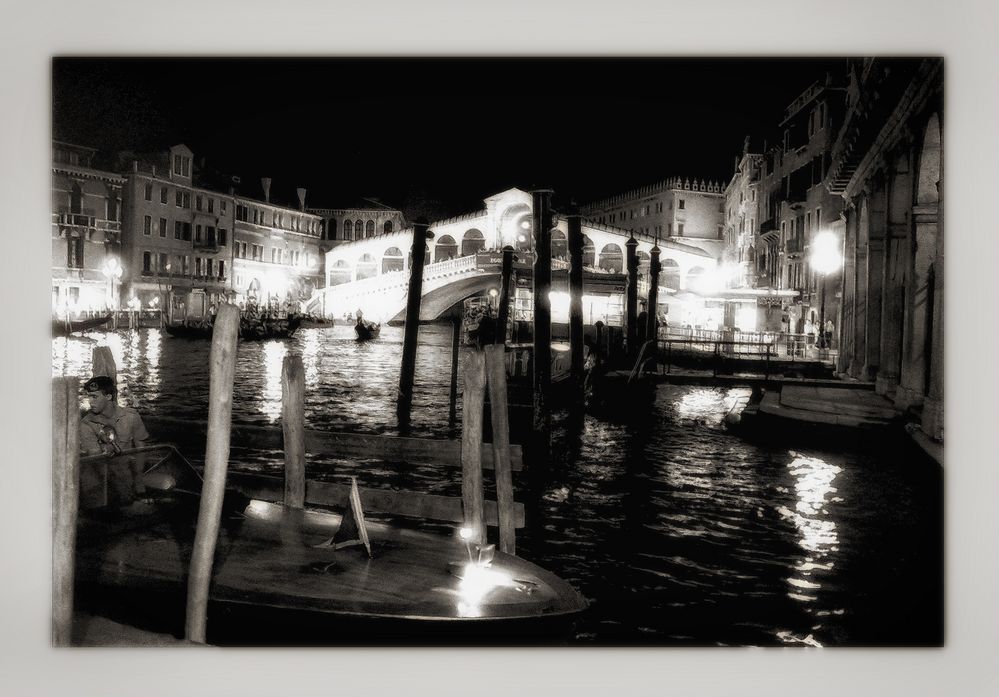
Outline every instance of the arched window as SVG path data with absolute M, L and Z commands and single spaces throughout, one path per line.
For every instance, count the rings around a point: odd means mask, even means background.
M 370 253 L 364 253 L 358 260 L 356 278 L 358 280 L 371 277 L 378 275 L 378 264 L 375 258 Z
M 442 235 L 437 242 L 435 247 L 434 260 L 435 263 L 453 258 L 457 255 L 457 242 L 449 235 Z
M 680 287 L 680 271 L 678 262 L 670 258 L 661 259 L 662 268 L 660 278 L 660 285 L 675 291 L 679 291 Z
M 599 264 L 600 268 L 617 273 L 622 273 L 624 263 L 622 251 L 619 245 L 613 243 L 609 243 L 603 247 L 600 253 Z
M 429 244 L 425 244 L 424 264 L 430 263 L 430 249 Z M 412 267 L 413 260 L 412 251 L 407 254 L 409 267 Z
M 398 271 L 403 270 L 404 266 L 403 261 L 403 255 L 401 251 L 398 247 L 391 247 L 385 251 L 382 260 L 382 273 L 393 271 Z
M 484 236 L 482 232 L 473 228 L 466 231 L 463 236 L 461 247 L 461 256 L 468 256 L 476 254 L 480 250 L 484 249 L 485 245 Z
M 393 224 L 391 220 L 386 220 L 383 225 L 383 233 L 389 233 L 393 232 Z
M 365 228 L 365 237 L 368 238 L 374 237 L 375 233 L 375 224 L 373 220 L 367 220 Z
M 568 259 L 568 254 L 567 241 L 565 233 L 560 230 L 553 229 L 551 233 L 551 254 L 553 259 Z
M 343 222 L 343 239 L 348 241 L 354 239 L 353 234 L 354 233 L 352 221 L 348 219 Z

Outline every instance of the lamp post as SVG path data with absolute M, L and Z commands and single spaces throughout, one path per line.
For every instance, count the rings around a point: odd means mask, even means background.
M 840 268 L 843 262 L 839 240 L 835 234 L 829 231 L 821 231 L 811 240 L 809 262 L 813 270 L 821 276 L 820 287 L 819 348 L 827 349 L 825 329 L 825 288 L 827 276 Z
M 116 286 L 119 284 L 123 274 L 123 270 L 117 257 L 111 256 L 106 259 L 102 270 L 109 283 L 109 292 L 108 305 L 112 313 L 113 320 L 112 325 L 115 329 L 117 328 L 118 312 L 119 308 L 116 299 Z

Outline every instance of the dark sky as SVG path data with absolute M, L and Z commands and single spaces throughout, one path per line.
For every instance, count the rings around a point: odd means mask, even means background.
M 677 175 L 727 181 L 746 134 L 762 141 L 781 119 L 785 105 L 828 70 L 841 75 L 847 62 L 842 59 L 408 59 L 390 60 L 334 59 L 127 59 L 57 58 L 53 64 L 54 137 L 112 153 L 121 150 L 158 151 L 182 141 L 217 170 L 242 177 L 240 193 L 261 198 L 260 176 L 274 179 L 272 198 L 291 204 L 296 185 L 308 188 L 308 206 L 335 205 L 363 196 L 376 197 L 411 214 L 450 215 L 477 209 L 484 197 L 513 186 L 554 188 L 556 206 L 572 197 L 584 202 Z

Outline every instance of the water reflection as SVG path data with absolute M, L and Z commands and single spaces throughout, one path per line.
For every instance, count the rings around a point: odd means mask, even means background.
M 269 418 L 272 423 L 277 421 L 280 417 L 282 408 L 282 390 L 281 379 L 283 360 L 288 351 L 284 341 L 268 341 L 263 346 L 263 356 L 264 382 L 260 410 Z

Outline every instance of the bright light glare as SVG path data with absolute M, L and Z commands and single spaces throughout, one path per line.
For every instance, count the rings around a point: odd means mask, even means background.
M 459 529 L 459 535 L 461 539 L 467 541 L 471 540 L 473 533 L 472 529 L 467 527 L 463 527 Z
M 478 617 L 482 615 L 481 604 L 488 594 L 497 588 L 515 586 L 512 578 L 506 573 L 469 563 L 464 566 L 461 579 L 458 585 L 459 600 L 457 606 L 459 614 L 464 617 Z
M 525 220 L 521 222 L 521 228 L 526 230 L 530 229 L 531 225 L 530 222 Z
M 823 274 L 829 274 L 839 269 L 843 261 L 838 237 L 834 233 L 827 231 L 821 231 L 813 238 L 810 245 L 810 256 L 809 261 L 812 268 L 817 272 Z

